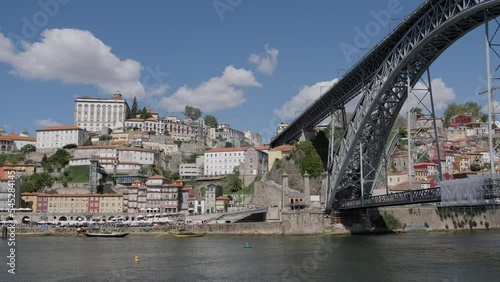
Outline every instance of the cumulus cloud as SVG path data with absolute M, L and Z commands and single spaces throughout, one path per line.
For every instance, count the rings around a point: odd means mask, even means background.
M 434 107 L 436 111 L 440 111 L 446 109 L 447 105 L 451 102 L 456 100 L 456 95 L 453 89 L 445 84 L 442 78 L 436 78 L 431 81 L 434 103 Z M 419 100 L 415 97 L 423 98 L 422 102 L 429 110 L 431 109 L 430 96 L 431 95 L 427 95 L 424 99 L 423 97 L 427 92 L 427 86 L 421 82 L 418 82 L 414 87 L 412 92 L 416 95 L 411 94 L 403 106 L 401 112 L 407 112 L 407 109 L 410 109 L 416 107 L 422 108 L 426 113 L 426 109 L 421 105 L 419 105 Z
M 57 126 L 61 126 L 62 124 L 58 122 L 53 120 L 50 118 L 46 119 L 39 119 L 34 121 L 34 123 L 36 126 L 44 128 L 45 127 Z
M 22 50 L 15 50 L 11 41 L 0 33 L 0 61 L 12 65 L 12 74 L 27 79 L 56 80 L 67 83 L 95 85 L 103 92 L 111 94 L 119 90 L 127 98 L 135 96 L 140 98 L 148 94 L 148 90 L 144 86 L 140 79 L 143 68 L 139 62 L 129 59 L 122 60 L 111 52 L 111 47 L 106 45 L 89 31 L 74 29 L 50 29 L 42 32 L 42 41 L 32 43 L 24 42 Z
M 164 97 L 160 100 L 160 105 L 165 109 L 171 111 L 183 111 L 186 105 L 194 106 L 205 112 L 211 112 L 227 108 L 234 108 L 240 106 L 246 101 L 242 87 L 258 87 L 262 86 L 256 79 L 252 71 L 241 69 L 237 69 L 231 65 L 226 67 L 221 76 L 211 78 L 207 81 L 194 88 L 187 86 L 183 86 L 176 90 L 176 92 L 170 96 Z
M 279 50 L 275 48 L 270 47 L 267 43 L 264 48 L 264 52 L 260 54 L 251 54 L 248 59 L 249 62 L 256 65 L 257 69 L 264 74 L 271 75 L 274 71 L 278 63 L 278 56 Z
M 283 120 L 287 120 L 295 118 L 300 113 L 305 110 L 306 106 L 310 105 L 319 97 L 325 92 L 334 84 L 339 80 L 336 78 L 330 81 L 319 82 L 313 85 L 309 86 L 305 86 L 299 91 L 297 95 L 293 96 L 290 100 L 286 102 L 279 108 L 273 110 L 274 114 Z

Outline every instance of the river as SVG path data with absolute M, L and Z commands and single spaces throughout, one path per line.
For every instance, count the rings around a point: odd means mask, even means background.
M 439 281 L 443 282 L 482 281 L 500 281 L 500 231 L 410 233 L 404 234 L 337 237 L 313 236 L 270 236 L 266 237 L 228 236 L 207 236 L 199 238 L 186 238 L 133 236 L 125 238 L 45 237 L 16 237 L 16 275 L 9 274 L 6 255 L 10 255 L 6 240 L 0 241 L 0 252 L 2 259 L 0 281 L 288 281 Z M 134 262 L 135 256 L 139 256 L 139 263 Z M 247 242 L 251 248 L 244 248 Z

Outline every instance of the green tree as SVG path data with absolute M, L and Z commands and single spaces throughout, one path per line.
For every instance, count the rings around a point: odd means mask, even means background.
M 206 115 L 204 119 L 204 121 L 205 125 L 210 126 L 212 128 L 217 128 L 218 124 L 218 122 L 214 115 Z
M 92 139 L 88 139 L 84 141 L 82 145 L 85 146 L 92 146 L 93 144 L 91 140 Z
M 422 111 L 422 109 L 418 107 L 414 107 L 416 108 L 413 108 L 409 111 L 415 114 L 417 119 L 418 118 L 419 118 L 423 116 Z
M 239 191 L 243 188 L 243 183 L 240 177 L 239 168 L 239 166 L 237 166 L 233 169 L 233 173 L 226 176 L 226 184 L 230 192 L 235 193 Z
M 99 141 L 107 141 L 112 139 L 112 136 L 110 135 L 104 134 L 99 137 Z
M 20 149 L 23 154 L 25 155 L 36 151 L 36 146 L 32 144 L 27 144 L 25 145 Z
M 398 134 L 399 134 L 401 138 L 407 138 L 407 129 L 402 127 L 401 126 L 398 130 Z
M 187 117 L 185 118 L 190 118 L 191 120 L 195 120 L 199 119 L 202 115 L 201 109 L 193 107 L 186 104 L 184 114 Z
M 134 97 L 131 109 L 131 116 L 132 118 L 136 118 L 136 117 L 138 113 L 138 106 L 137 99 L 138 98 Z
M 23 192 L 39 192 L 43 191 L 46 187 L 48 187 L 52 186 L 55 180 L 54 179 L 51 175 L 46 172 L 42 173 L 36 173 L 31 175 L 24 178 L 22 184 L 22 188 Z
M 62 149 L 57 149 L 57 151 L 47 159 L 52 164 L 54 168 L 58 171 L 62 168 L 69 163 L 70 155 L 66 150 Z
M 138 111 L 138 113 L 140 116 L 140 118 L 145 119 L 152 117 L 152 114 L 145 108 L 147 107 L 143 107 L 143 109 Z
M 481 166 L 478 164 L 474 164 L 470 165 L 470 170 L 474 172 L 480 171 L 481 170 Z
M 296 145 L 297 149 L 304 153 L 304 157 L 300 165 L 302 174 L 306 173 L 305 172 L 309 173 L 313 177 L 318 177 L 323 171 L 323 164 L 321 159 L 312 142 L 310 141 L 303 141 Z
M 463 105 L 454 103 L 448 105 L 444 112 L 444 124 L 447 128 L 450 124 L 451 117 L 458 114 L 465 114 L 467 113 L 471 115 L 472 120 L 480 120 L 484 118 L 484 114 L 481 112 L 481 108 L 479 104 L 475 102 L 468 102 L 464 104 Z
M 50 163 L 46 154 L 45 153 L 41 161 L 41 165 L 45 172 L 51 172 L 53 171 L 52 164 Z
M 234 145 L 230 142 L 226 142 L 225 144 L 225 148 L 232 148 L 233 146 Z
M 319 131 L 315 138 L 313 140 L 313 145 L 316 151 L 320 157 L 323 164 L 323 169 L 326 170 L 328 161 L 329 141 L 328 137 L 327 136 L 324 131 Z

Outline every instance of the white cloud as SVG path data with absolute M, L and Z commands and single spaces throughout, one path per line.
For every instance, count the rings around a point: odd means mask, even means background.
M 440 111 L 446 109 L 447 105 L 451 102 L 456 100 L 456 95 L 453 88 L 447 86 L 442 78 L 436 78 L 431 80 L 432 92 L 434 101 L 434 105 L 435 111 Z M 410 109 L 416 107 L 422 108 L 424 113 L 428 111 L 421 105 L 419 105 L 419 101 L 416 97 L 422 98 L 427 92 L 427 86 L 421 82 L 418 82 L 413 88 L 412 92 L 416 95 L 411 94 L 406 101 L 401 110 L 402 114 L 407 112 L 407 109 Z M 427 108 L 427 109 L 431 110 L 430 95 L 426 95 L 422 102 Z
M 330 81 L 319 82 L 311 86 L 305 86 L 300 90 L 298 94 L 293 97 L 278 109 L 274 109 L 273 111 L 275 115 L 284 120 L 292 119 L 305 110 L 306 106 L 310 105 L 322 94 L 328 90 L 328 88 L 339 80 L 336 78 Z
M 180 87 L 175 93 L 170 96 L 162 98 L 160 101 L 161 106 L 167 110 L 172 111 L 183 111 L 186 105 L 194 106 L 205 112 L 211 112 L 227 108 L 234 108 L 239 106 L 246 101 L 241 87 L 260 87 L 262 85 L 256 81 L 253 72 L 243 69 L 236 69 L 231 65 L 226 67 L 221 76 L 211 78 L 207 81 L 202 83 L 196 88 L 191 88 L 187 86 Z
M 271 75 L 274 71 L 278 63 L 278 56 L 279 50 L 275 48 L 270 47 L 270 45 L 266 44 L 264 49 L 265 49 L 263 53 L 259 55 L 257 54 L 251 54 L 248 59 L 249 62 L 256 65 L 258 70 L 262 73 L 269 75 Z
M 0 33 L 0 61 L 12 65 L 12 74 L 27 79 L 58 80 L 64 83 L 69 83 L 95 85 L 103 92 L 110 94 L 115 93 L 118 89 L 127 98 L 135 96 L 141 98 L 148 94 L 140 78 L 143 68 L 139 62 L 130 59 L 122 60 L 111 52 L 111 47 L 106 45 L 89 31 L 74 29 L 52 29 L 43 31 L 41 41 L 32 43 L 23 42 L 23 50 L 15 50 L 10 40 Z
M 50 118 L 46 119 L 42 119 L 36 120 L 35 119 L 34 124 L 37 126 L 42 128 L 46 127 L 57 126 L 61 126 L 62 124 L 58 122 L 53 120 Z

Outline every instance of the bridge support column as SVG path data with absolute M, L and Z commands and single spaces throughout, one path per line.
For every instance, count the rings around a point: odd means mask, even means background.
M 304 195 L 305 199 L 304 200 L 306 207 L 309 207 L 310 205 L 310 175 L 306 172 L 305 171 L 304 178 Z
M 347 121 L 345 107 L 343 106 L 333 110 L 331 115 L 330 128 L 329 148 L 328 155 L 328 160 L 327 167 L 328 177 L 325 206 L 326 213 L 332 208 L 328 206 L 328 203 L 334 201 L 330 201 L 330 197 L 336 197 L 333 193 L 334 175 L 333 176 L 334 158 L 336 150 L 340 147 L 340 142 L 343 134 L 347 125 Z

